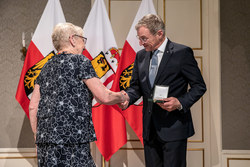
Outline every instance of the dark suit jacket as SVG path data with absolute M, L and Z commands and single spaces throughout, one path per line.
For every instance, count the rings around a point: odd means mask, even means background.
M 206 86 L 193 54 L 192 49 L 186 46 L 175 43 L 168 40 L 158 71 L 155 81 L 155 85 L 164 85 L 169 86 L 169 90 L 168 97 L 177 97 L 183 107 L 182 111 L 177 110 L 170 112 L 164 110 L 154 103 L 148 100 L 152 98 L 153 90 L 150 85 L 148 75 L 149 77 L 150 52 L 145 51 L 145 49 L 138 51 L 136 55 L 132 77 L 129 88 L 126 91 L 131 99 L 129 104 L 133 104 L 139 97 L 143 96 L 143 136 L 144 140 L 150 140 L 150 130 L 153 123 L 158 136 L 164 141 L 172 141 L 185 139 L 193 135 L 194 131 L 190 108 L 197 100 L 199 100 L 206 90 Z M 188 84 L 190 88 L 188 91 Z

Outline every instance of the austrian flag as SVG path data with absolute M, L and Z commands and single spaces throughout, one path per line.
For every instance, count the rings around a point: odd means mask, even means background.
M 136 56 L 136 52 L 137 52 L 142 49 L 143 49 L 143 47 L 139 45 L 139 41 L 136 37 L 137 33 L 135 29 L 135 26 L 142 17 L 148 14 L 156 14 L 156 13 L 152 0 L 142 0 L 142 1 L 135 17 L 133 23 L 131 27 L 128 35 L 124 44 L 121 56 L 119 63 L 115 80 L 113 85 L 112 90 L 116 91 L 125 90 L 129 85 L 131 78 L 133 69 L 134 61 Z M 136 103 L 125 110 L 122 110 L 121 113 L 127 121 L 128 123 L 137 135 L 141 142 L 143 143 L 142 132 L 142 98 L 140 98 Z
M 51 57 L 55 55 L 54 48 L 52 43 L 51 36 L 53 29 L 56 24 L 66 22 L 65 19 L 60 2 L 59 0 L 49 0 L 44 10 L 30 43 L 28 49 L 24 63 L 19 82 L 16 94 L 16 99 L 22 107 L 28 117 L 29 117 L 29 111 L 28 107 L 29 107 L 30 98 L 32 94 L 34 86 L 34 82 L 37 77 L 40 73 L 41 70 L 44 65 Z
M 83 51 L 83 55 L 89 58 L 98 76 L 101 80 L 104 85 L 109 89 L 112 87 L 113 81 L 115 77 L 118 64 L 119 60 L 119 53 L 112 29 L 111 24 L 103 0 L 95 0 L 91 10 L 84 26 L 84 36 L 87 37 L 88 41 L 86 45 L 86 50 Z M 94 99 L 93 104 L 92 113 L 94 126 L 97 138 L 96 144 L 101 154 L 103 155 L 104 159 L 108 161 L 114 153 L 120 149 L 127 141 L 126 130 L 126 126 L 124 117 L 120 114 L 119 110 L 120 110 L 117 106 L 113 107 L 112 106 L 102 105 L 98 104 Z

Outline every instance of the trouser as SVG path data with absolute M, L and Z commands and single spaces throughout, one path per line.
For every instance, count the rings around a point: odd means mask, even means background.
M 175 141 L 167 142 L 162 141 L 155 133 L 155 137 L 150 141 L 145 141 L 144 139 L 144 151 L 146 167 L 186 167 L 186 159 L 187 143 L 187 139 Z

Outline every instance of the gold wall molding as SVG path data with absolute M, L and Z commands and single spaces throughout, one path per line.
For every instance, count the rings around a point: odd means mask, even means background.
M 202 137 L 201 135 L 201 140 L 188 140 L 188 142 L 193 143 L 203 143 L 204 141 L 204 108 L 203 101 L 203 97 L 201 97 L 201 112 L 200 110 L 201 114 L 201 127 L 202 125 L 201 129 Z M 200 69 L 202 75 L 203 73 L 203 57 L 201 56 L 195 56 L 196 59 L 200 59 Z
M 202 23 L 203 25 L 202 14 L 202 10 L 203 12 L 202 7 L 202 0 L 200 0 L 200 14 L 199 12 L 200 16 L 200 44 L 201 46 L 197 48 L 191 48 L 194 50 L 202 50 L 203 48 L 203 27 Z M 166 23 L 166 1 L 168 0 L 163 0 L 163 12 L 164 16 L 163 17 L 165 25 Z
M 202 167 L 206 166 L 205 165 L 205 152 L 204 148 L 188 148 L 187 151 L 202 151 Z
M 196 151 L 201 151 L 202 153 L 201 152 L 202 156 L 202 167 L 206 166 L 205 165 L 205 159 L 204 148 L 188 148 L 187 151 L 193 151 L 191 152 Z M 145 149 L 141 148 L 122 148 L 118 150 L 124 151 L 128 151 L 139 150 L 143 151 Z M 111 167 L 111 158 L 107 163 L 108 167 Z M 103 158 L 103 160 L 102 167 L 106 167 L 106 163 L 105 162 Z
M 250 150 L 222 150 L 222 155 L 223 165 L 221 166 L 226 167 L 233 167 L 238 166 L 236 167 L 240 166 L 239 167 L 243 166 L 246 167 L 244 166 L 249 166 L 250 162 Z
M 231 163 L 228 161 L 232 160 L 236 160 L 243 161 L 245 160 L 250 161 L 250 158 L 227 158 L 227 167 L 230 167 L 229 163 Z
M 0 155 L 0 159 L 35 159 L 38 157 L 36 156 L 11 156 L 1 157 Z
M 202 0 L 199 0 L 200 5 L 199 3 L 200 10 L 199 14 L 200 18 L 200 47 L 194 48 L 191 49 L 195 50 L 203 50 L 203 23 L 202 14 L 203 10 L 202 5 L 202 3 L 203 5 Z M 166 25 L 166 1 L 168 0 L 162 0 L 163 6 L 163 20 Z M 108 11 L 109 19 L 111 19 L 111 1 L 129 1 L 127 0 L 108 0 Z M 142 1 L 140 0 L 133 0 L 134 1 Z M 120 50 L 122 50 L 122 48 L 117 48 Z M 156 0 L 159 1 L 161 0 Z M 130 0 L 128 0 L 130 1 L 132 1 Z M 157 8 L 156 9 L 157 11 Z M 157 12 L 158 14 L 158 11 Z

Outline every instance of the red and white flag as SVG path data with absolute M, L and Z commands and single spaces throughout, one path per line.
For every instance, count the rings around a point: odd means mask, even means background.
M 16 94 L 16 99 L 22 107 L 28 117 L 29 117 L 29 108 L 28 110 L 30 100 L 34 87 L 34 82 L 38 75 L 39 75 L 42 68 L 45 63 L 55 54 L 54 49 L 52 42 L 51 36 L 53 31 L 53 29 L 56 24 L 66 22 L 61 5 L 59 0 L 48 0 L 47 4 L 45 8 L 38 24 L 31 41 L 29 45 L 24 63 L 19 82 Z
M 112 90 L 118 91 L 126 89 L 129 86 L 132 75 L 132 71 L 133 69 L 136 52 L 144 48 L 142 47 L 144 46 L 140 46 L 137 37 L 136 38 L 137 33 L 135 29 L 135 26 L 142 17 L 148 14 L 156 14 L 156 13 L 152 0 L 142 0 L 142 1 L 139 8 L 132 25 L 124 45 L 123 48 L 118 67 L 116 75 L 116 78 L 113 85 Z M 135 132 L 142 143 L 143 143 L 142 132 L 142 98 L 140 98 L 135 104 L 130 106 L 128 109 L 121 111 L 122 114 L 125 118 L 131 127 Z
M 103 0 L 95 0 L 95 1 L 84 26 L 84 35 L 88 40 L 86 46 L 86 50 L 83 51 L 83 55 L 89 58 L 97 74 L 105 86 L 109 89 L 112 87 L 113 82 L 117 68 L 120 56 L 115 39 L 113 33 L 110 21 Z M 105 160 L 109 160 L 113 154 L 127 142 L 126 130 L 126 126 L 124 117 L 120 114 L 118 106 L 112 106 L 102 105 L 98 104 L 94 99 L 93 101 L 93 107 L 92 109 L 93 121 L 97 138 L 96 144 L 99 149 Z

